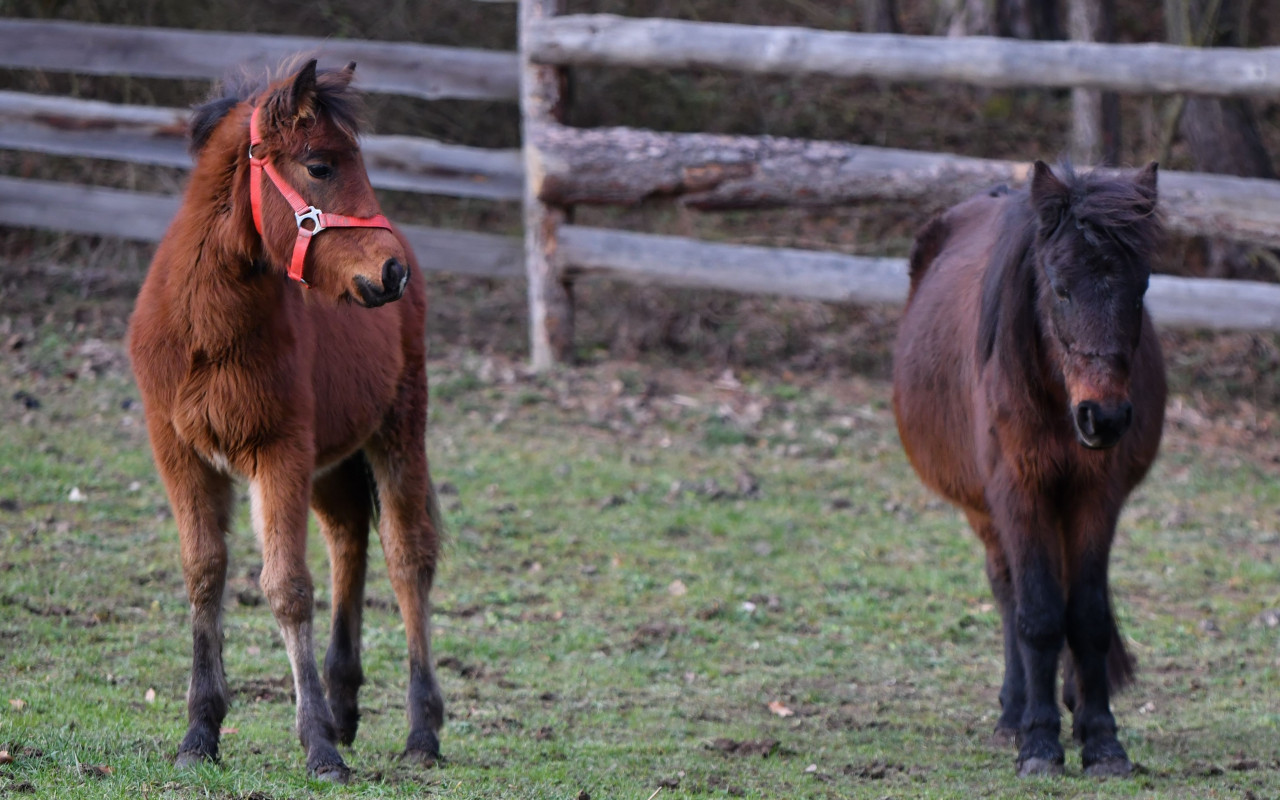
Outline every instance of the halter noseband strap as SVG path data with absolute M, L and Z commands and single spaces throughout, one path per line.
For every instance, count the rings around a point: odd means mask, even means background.
M 296 190 L 286 182 L 269 160 L 254 155 L 253 147 L 262 143 L 259 123 L 260 107 L 255 107 L 250 117 L 250 145 L 249 149 L 251 206 L 255 227 L 259 235 L 263 235 L 262 214 L 262 176 L 263 170 L 293 210 L 298 231 L 288 272 L 290 278 L 306 285 L 303 275 L 305 258 L 311 239 L 323 230 L 333 227 L 374 227 L 392 230 L 392 225 L 382 213 L 371 217 L 354 217 L 324 212 L 306 202 Z M 308 221 L 313 227 L 305 227 Z

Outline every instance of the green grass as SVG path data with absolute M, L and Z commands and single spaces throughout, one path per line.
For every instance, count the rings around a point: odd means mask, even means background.
M 1280 486 L 1271 470 L 1178 434 L 1126 511 L 1112 575 L 1122 623 L 1143 668 L 1136 687 L 1115 701 L 1123 741 L 1142 769 L 1132 780 L 1084 780 L 1072 746 L 1065 779 L 1021 781 L 1013 777 L 1014 753 L 989 744 L 1001 671 L 997 620 L 983 575 L 980 548 L 958 514 L 923 490 L 900 453 L 883 384 L 855 378 L 803 386 L 766 374 L 742 376 L 743 388 L 726 388 L 707 376 L 635 365 L 594 367 L 535 379 L 470 358 L 431 365 L 435 390 L 429 445 L 452 533 L 437 590 L 436 656 L 448 706 L 444 768 L 419 772 L 397 763 L 404 736 L 405 657 L 403 631 L 376 547 L 366 610 L 364 716 L 356 746 L 345 755 L 355 772 L 350 787 L 336 788 L 309 782 L 294 733 L 287 660 L 272 620 L 248 576 L 259 562 L 244 507 L 233 534 L 225 658 L 234 697 L 220 765 L 179 771 L 171 761 L 184 727 L 189 635 L 174 525 L 148 453 L 135 390 L 122 369 L 69 381 L 79 358 L 51 335 L 37 338 L 18 369 L 0 379 L 0 745 L 17 759 L 0 768 L 0 795 L 70 798 L 292 798 L 296 797 L 597 798 L 826 797 L 1266 797 L 1280 795 L 1280 653 L 1264 612 L 1280 607 L 1280 569 L 1275 562 Z M 321 607 L 328 608 L 324 548 L 313 535 L 311 557 Z M 723 740 L 766 743 L 767 756 L 734 754 Z M 41 400 L 36 410 L 10 399 L 21 390 Z

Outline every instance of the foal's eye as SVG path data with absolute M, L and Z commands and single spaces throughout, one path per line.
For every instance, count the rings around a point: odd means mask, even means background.
M 307 169 L 310 176 L 317 179 L 327 179 L 333 175 L 333 168 L 326 164 L 308 164 Z
M 1070 301 L 1070 293 L 1063 287 L 1055 284 L 1052 288 L 1054 294 L 1060 302 L 1066 303 Z

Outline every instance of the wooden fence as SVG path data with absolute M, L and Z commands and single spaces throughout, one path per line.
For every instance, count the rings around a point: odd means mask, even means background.
M 1280 49 L 1206 50 L 1151 44 L 1034 43 L 975 37 L 966 39 L 860 34 L 593 15 L 557 16 L 558 0 L 521 0 L 519 54 L 383 42 L 183 31 L 36 20 L 0 20 L 0 67 L 92 74 L 214 79 L 239 66 L 276 63 L 282 55 L 304 50 L 334 63 L 357 60 L 364 90 L 432 99 L 477 99 L 519 102 L 524 134 L 520 151 L 451 146 L 417 137 L 370 136 L 363 145 L 372 181 L 380 188 L 524 203 L 525 241 L 492 234 L 404 226 L 425 268 L 488 277 L 526 277 L 529 285 L 531 358 L 539 369 L 569 356 L 573 343 L 572 282 L 597 275 L 632 282 L 867 303 L 901 303 L 907 286 L 904 260 L 778 248 L 751 247 L 566 225 L 567 209 L 577 204 L 629 204 L 661 196 L 695 209 L 831 206 L 886 200 L 915 201 L 925 214 L 996 183 L 1024 183 L 1029 164 L 816 141 L 613 129 L 582 130 L 564 126 L 559 88 L 565 66 L 595 64 L 666 68 L 699 67 L 779 74 L 963 82 L 988 86 L 1072 86 L 1135 92 L 1280 95 Z M 0 148 L 181 167 L 190 166 L 183 139 L 186 111 L 0 91 Z M 161 235 L 178 202 L 172 196 L 0 177 L 0 223 L 154 241 Z M 1173 229 L 1280 247 L 1280 182 L 1161 171 L 1161 204 Z M 1162 325 L 1280 330 L 1280 285 L 1156 276 L 1147 303 Z

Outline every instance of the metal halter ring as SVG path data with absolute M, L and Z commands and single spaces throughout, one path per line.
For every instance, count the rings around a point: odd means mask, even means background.
M 295 220 L 300 233 L 305 235 L 314 236 L 326 228 L 322 219 L 324 212 L 313 206 L 309 206 L 299 212 L 295 212 Z M 303 222 L 310 220 L 315 227 L 309 229 L 303 226 Z

